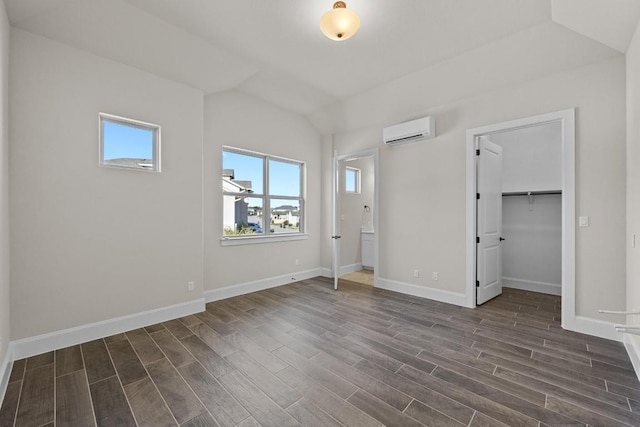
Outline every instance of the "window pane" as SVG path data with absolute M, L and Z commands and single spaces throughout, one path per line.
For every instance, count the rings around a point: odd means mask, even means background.
M 304 163 L 291 160 L 278 159 L 265 154 L 227 147 L 222 149 L 223 159 L 222 183 L 223 189 L 223 235 L 230 238 L 237 237 L 241 238 L 247 235 L 272 236 L 276 234 L 298 234 L 304 231 L 304 202 L 302 198 L 304 173 Z M 233 239 L 225 239 L 228 243 Z
M 300 232 L 300 206 L 299 201 L 273 198 L 270 199 L 271 213 L 271 225 L 270 232 L 275 234 L 280 233 L 296 233 Z
M 230 192 L 264 194 L 263 175 L 264 158 L 260 157 L 223 150 L 223 191 Z
M 263 212 L 263 199 L 252 197 L 242 197 L 230 195 L 223 195 L 223 234 L 227 236 L 240 235 L 244 235 L 263 234 L 264 215 Z
M 104 166 L 112 166 L 152 170 L 159 170 L 159 159 L 154 159 L 154 155 L 160 151 L 155 147 L 159 142 L 159 126 L 149 125 L 131 120 L 100 114 L 101 140 L 101 154 L 100 164 Z
M 301 176 L 301 164 L 292 163 L 269 159 L 269 194 L 283 196 L 292 196 L 299 197 L 301 194 L 300 188 Z
M 345 191 L 354 193 L 358 192 L 359 170 L 350 168 L 345 169 Z

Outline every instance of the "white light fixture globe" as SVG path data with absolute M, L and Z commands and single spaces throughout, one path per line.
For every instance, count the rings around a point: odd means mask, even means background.
M 320 20 L 320 27 L 323 33 L 329 38 L 336 41 L 340 41 L 345 40 L 353 36 L 358 30 L 360 26 L 360 17 L 354 12 L 346 8 L 345 2 L 341 1 L 334 2 L 334 4 L 332 9 L 323 14 Z

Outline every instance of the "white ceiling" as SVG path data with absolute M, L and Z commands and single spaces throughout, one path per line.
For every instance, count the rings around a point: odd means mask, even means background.
M 352 38 L 343 42 L 334 42 L 324 37 L 318 27 L 319 17 L 332 6 L 332 0 L 5 0 L 10 21 L 14 26 L 191 86 L 208 93 L 234 88 L 304 115 L 309 115 L 333 104 L 492 43 L 523 34 L 527 29 L 562 25 L 589 38 L 594 60 L 602 58 L 603 48 L 625 52 L 640 15 L 640 0 L 480 0 L 349 0 L 346 5 L 361 16 L 361 30 Z M 557 36 L 560 46 L 568 40 L 565 36 Z
M 562 25 L 624 53 L 627 49 L 632 38 L 640 15 L 640 0 L 552 0 L 552 19 Z

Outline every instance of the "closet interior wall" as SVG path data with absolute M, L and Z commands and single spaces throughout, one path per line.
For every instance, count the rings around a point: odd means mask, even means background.
M 561 222 L 562 194 L 539 194 L 530 196 L 526 195 L 506 195 L 502 197 L 503 206 L 503 234 L 506 239 L 503 243 L 503 286 L 522 289 L 533 290 L 556 295 L 561 295 L 562 226 Z
M 561 123 L 544 124 L 500 133 L 491 136 L 491 140 L 503 148 L 503 176 L 502 221 L 503 229 L 502 272 L 503 286 L 557 295 L 561 295 L 562 259 L 562 184 Z

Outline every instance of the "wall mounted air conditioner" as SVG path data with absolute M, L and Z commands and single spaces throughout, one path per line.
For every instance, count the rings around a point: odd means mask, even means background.
M 426 117 L 406 122 L 383 128 L 383 140 L 386 145 L 390 145 L 408 142 L 418 141 L 424 139 L 433 138 L 435 135 L 435 122 L 433 117 L 429 116 Z

